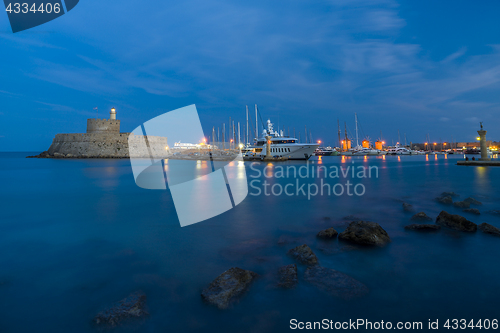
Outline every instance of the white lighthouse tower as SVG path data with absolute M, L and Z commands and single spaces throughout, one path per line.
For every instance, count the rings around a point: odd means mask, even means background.
M 112 108 L 110 112 L 110 120 L 116 120 L 116 109 L 114 108 Z

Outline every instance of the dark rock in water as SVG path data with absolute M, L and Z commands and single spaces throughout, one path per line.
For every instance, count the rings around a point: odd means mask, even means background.
M 432 221 L 432 218 L 426 215 L 427 214 L 423 212 L 419 212 L 412 216 L 411 220 L 414 221 Z
M 295 264 L 289 264 L 291 265 L 286 265 L 279 268 L 278 271 L 279 282 L 278 283 L 278 287 L 287 288 L 293 288 L 298 283 L 297 272 L 297 265 Z
M 479 201 L 471 197 L 469 197 L 467 198 L 462 201 L 467 202 L 468 202 L 473 205 L 482 205 L 482 202 Z
M 492 234 L 490 235 L 500 236 L 500 229 L 497 228 L 487 223 L 483 223 L 478 226 L 478 227 L 483 233 Z
M 310 248 L 310 247 L 305 244 L 298 246 L 288 251 L 288 254 L 301 263 L 305 265 L 314 265 L 318 264 L 318 260 L 315 254 Z
M 470 232 L 475 232 L 477 229 L 477 225 L 474 223 L 459 215 L 450 214 L 445 211 L 442 211 L 436 219 L 436 224 L 456 230 Z
M 465 201 L 457 201 L 459 202 L 455 202 L 452 204 L 456 207 L 463 208 L 468 208 L 470 207 L 470 203 Z
M 142 292 L 138 292 L 133 294 L 122 300 L 115 305 L 108 309 L 101 312 L 94 318 L 94 322 L 99 325 L 104 325 L 115 326 L 124 320 L 133 317 L 141 317 L 149 314 L 146 312 L 145 307 L 146 296 Z
M 304 277 L 306 281 L 317 287 L 321 290 L 328 293 L 333 296 L 347 300 L 364 296 L 369 292 L 369 289 L 361 282 L 345 274 L 338 271 L 317 265 L 307 268 Z
M 338 234 L 338 232 L 332 227 L 327 229 L 326 229 L 319 232 L 317 235 L 318 238 L 330 239 L 335 238 Z
M 441 227 L 440 225 L 430 224 L 413 224 L 405 226 L 405 229 L 409 230 L 426 231 L 435 231 L 441 229 Z
M 442 192 L 441 195 L 441 197 L 448 197 L 446 196 L 454 197 L 458 197 L 461 195 L 454 193 L 456 192 Z
M 391 241 L 389 236 L 385 230 L 378 224 L 373 222 L 355 221 L 351 222 L 345 231 L 339 234 L 339 239 L 353 242 L 358 244 L 373 245 L 383 246 Z
M 468 208 L 470 209 L 465 209 L 462 211 L 469 213 L 475 214 L 476 215 L 480 215 L 480 211 L 478 209 L 472 208 Z
M 445 204 L 452 204 L 453 202 L 453 200 L 451 196 L 446 196 L 442 197 L 437 197 L 436 200 L 437 201 L 440 203 Z
M 414 210 L 413 206 L 410 204 L 403 202 L 403 204 L 402 205 L 405 212 L 413 212 Z
M 233 267 L 221 274 L 206 288 L 202 291 L 201 295 L 204 300 L 216 306 L 220 309 L 226 309 L 234 299 L 244 293 L 257 275 L 258 274 L 248 270 L 241 269 L 237 267 Z

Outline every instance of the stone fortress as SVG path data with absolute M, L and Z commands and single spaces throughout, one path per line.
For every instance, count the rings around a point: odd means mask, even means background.
M 110 112 L 110 119 L 87 119 L 87 129 L 86 133 L 61 134 L 57 134 L 48 150 L 35 157 L 46 158 L 129 158 L 129 145 L 134 145 L 134 157 L 165 157 L 169 154 L 169 150 L 166 137 L 134 135 L 133 133 L 120 133 L 120 120 L 116 119 L 116 111 L 113 107 Z

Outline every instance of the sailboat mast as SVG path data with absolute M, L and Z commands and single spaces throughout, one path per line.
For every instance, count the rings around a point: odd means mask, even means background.
M 347 131 L 346 122 L 344 122 L 345 126 L 345 148 L 347 149 L 345 149 L 347 152 L 348 148 L 348 138 Z
M 255 132 L 256 139 L 258 140 L 258 117 L 257 112 L 258 114 L 257 105 L 256 103 L 255 106 L 255 119 L 256 123 Z
M 356 133 L 356 147 L 359 147 L 358 129 L 358 126 L 357 113 L 355 113 L 355 117 Z
M 223 150 L 225 150 L 225 123 L 223 123 L 222 126 L 222 138 L 223 146 Z
M 246 106 L 246 143 L 248 146 L 249 142 L 249 123 L 248 110 L 248 106 Z
M 340 148 L 341 146 L 341 132 L 340 128 L 339 119 L 337 119 L 338 123 L 338 142 Z

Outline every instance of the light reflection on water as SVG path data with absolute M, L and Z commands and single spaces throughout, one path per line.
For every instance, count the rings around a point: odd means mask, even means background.
M 402 211 L 402 200 L 435 218 L 442 209 L 466 216 L 476 223 L 487 222 L 500 227 L 500 219 L 485 212 L 499 208 L 500 168 L 455 166 L 455 162 L 464 156 L 410 156 L 324 157 L 309 161 L 309 168 L 340 166 L 379 166 L 379 178 L 349 180 L 367 187 L 364 197 L 317 196 L 310 200 L 303 196 L 249 196 L 237 207 L 215 218 L 180 229 L 169 191 L 144 190 L 135 186 L 128 160 L 73 160 L 25 159 L 23 155 L 7 157 L 0 155 L 3 186 L 1 197 L 3 205 L 0 228 L 0 322 L 5 332 L 95 332 L 89 321 L 102 308 L 141 288 L 148 296 L 148 305 L 151 315 L 135 329 L 119 329 L 115 331 L 210 331 L 273 332 L 288 331 L 288 319 L 298 317 L 304 320 L 366 318 L 374 320 L 421 320 L 426 322 L 428 318 L 492 318 L 497 315 L 497 301 L 500 296 L 497 282 L 500 277 L 500 268 L 497 264 L 499 240 L 480 233 L 468 235 L 446 230 L 431 234 L 410 233 L 403 230 L 411 215 Z M 340 270 L 364 282 L 372 292 L 362 300 L 347 302 L 332 298 L 308 285 L 302 278 L 305 267 L 299 266 L 299 286 L 290 292 L 269 288 L 268 275 L 280 265 L 294 262 L 286 254 L 287 249 L 306 242 L 316 252 L 321 265 Z M 323 242 L 315 238 L 317 231 L 333 226 L 341 232 L 345 226 L 343 217 L 349 215 L 380 223 L 392 237 L 392 243 L 384 249 L 365 249 L 335 254 L 339 241 Z M 231 311 L 219 311 L 201 302 L 199 293 L 216 275 L 233 266 L 255 270 L 262 276 Z M 470 195 L 483 202 L 480 217 L 464 213 L 456 207 L 439 205 L 433 199 L 445 190 L 461 194 L 460 201 Z M 280 166 L 304 166 L 303 161 L 289 161 L 282 163 L 258 163 L 253 167 L 261 171 L 260 180 L 285 186 L 291 179 L 270 178 Z M 238 179 L 257 174 L 247 163 L 238 162 L 235 172 L 227 175 Z M 276 243 L 281 235 L 300 238 L 299 243 L 280 246 Z M 192 168 L 203 176 L 210 165 L 204 161 Z M 326 178 L 327 173 L 320 171 L 324 181 L 333 185 L 346 180 Z M 192 204 L 195 210 L 207 203 L 200 199 Z M 321 179 L 310 178 L 300 182 L 320 184 Z

